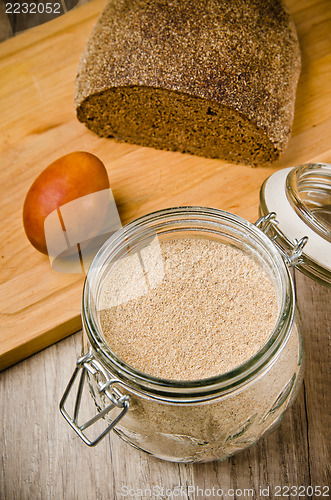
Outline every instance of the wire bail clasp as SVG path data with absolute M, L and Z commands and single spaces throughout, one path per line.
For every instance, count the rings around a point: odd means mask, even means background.
M 278 224 L 278 222 L 276 218 L 277 216 L 275 212 L 270 212 L 266 215 L 261 217 L 256 221 L 254 225 L 259 228 L 266 234 L 271 226 L 274 226 Z
M 88 354 L 77 360 L 77 364 L 60 402 L 60 412 L 69 424 L 86 444 L 92 447 L 99 443 L 114 427 L 129 409 L 129 396 L 123 394 L 113 385 L 121 382 L 117 379 L 109 379 L 102 365 L 96 360 L 90 351 Z M 100 395 L 104 395 L 109 399 L 110 404 L 96 415 L 80 426 L 78 423 L 78 418 L 85 378 L 87 372 L 96 379 L 97 388 Z M 89 439 L 83 431 L 110 412 L 115 407 L 122 409 L 120 413 L 98 437 L 92 441 Z M 64 406 L 74 383 L 80 371 L 81 373 L 77 391 L 73 418 L 69 415 Z
M 295 265 L 302 263 L 302 253 L 304 247 L 308 241 L 308 236 L 303 236 L 300 240 L 294 239 L 293 242 L 288 242 L 290 250 L 289 254 L 282 248 L 280 244 L 276 243 L 277 238 L 277 234 L 275 229 L 278 224 L 277 215 L 275 212 L 270 212 L 266 215 L 261 217 L 255 222 L 255 226 L 259 228 L 269 237 L 268 233 L 271 229 L 275 231 L 272 237 L 270 237 L 271 240 L 280 252 L 288 265 L 291 267 L 297 266 Z

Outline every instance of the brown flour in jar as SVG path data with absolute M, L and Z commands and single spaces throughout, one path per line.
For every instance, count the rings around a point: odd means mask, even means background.
M 262 266 L 242 251 L 232 246 L 205 239 L 187 238 L 159 242 L 159 256 L 150 268 L 148 274 L 137 271 L 139 259 L 129 261 L 109 276 L 103 290 L 102 305 L 100 320 L 105 339 L 113 352 L 126 363 L 147 374 L 171 380 L 195 380 L 215 376 L 231 370 L 248 360 L 264 345 L 274 328 L 278 313 L 278 301 L 273 284 Z M 131 289 L 127 300 L 114 301 L 114 290 L 119 290 L 124 282 Z M 139 279 L 135 280 L 135 271 Z

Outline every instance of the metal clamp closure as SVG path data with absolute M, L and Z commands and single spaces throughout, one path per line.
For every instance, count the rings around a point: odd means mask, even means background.
M 274 233 L 271 238 L 268 234 L 270 230 L 275 230 L 275 226 L 279 224 L 276 218 L 277 216 L 275 212 L 271 212 L 266 215 L 261 217 L 255 222 L 255 226 L 261 229 L 271 240 L 280 252 L 286 262 L 290 267 L 295 266 L 303 262 L 302 255 L 303 249 L 309 239 L 306 235 L 299 240 L 295 239 L 293 242 L 289 242 L 290 248 L 290 252 L 289 254 L 284 250 L 280 244 L 276 243 L 277 238 L 277 234 Z
M 77 360 L 77 365 L 73 373 L 60 402 L 60 411 L 69 424 L 88 446 L 94 446 L 100 442 L 113 428 L 125 414 L 129 408 L 129 396 L 123 394 L 113 385 L 121 382 L 117 379 L 109 379 L 106 372 L 100 363 L 94 358 L 92 352 Z M 100 395 L 104 394 L 110 401 L 110 404 L 96 415 L 80 426 L 78 423 L 78 418 L 85 378 L 87 371 L 95 379 L 98 391 Z M 95 439 L 92 442 L 83 431 L 110 412 L 115 407 L 122 409 L 122 410 L 106 429 Z M 81 374 L 78 386 L 74 410 L 74 414 L 73 418 L 68 414 L 64 407 L 66 401 L 74 383 L 81 370 Z

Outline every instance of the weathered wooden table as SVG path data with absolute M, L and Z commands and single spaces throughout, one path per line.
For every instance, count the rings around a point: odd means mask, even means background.
M 2 372 L 0 376 L 1 467 L 0 472 L 0 500 L 56 498 L 69 500 L 174 498 L 193 499 L 218 498 L 300 498 L 295 491 L 302 493 L 301 498 L 311 498 L 309 485 L 315 489 L 315 497 L 328 498 L 330 482 L 330 374 L 331 290 L 295 272 L 297 300 L 301 313 L 306 355 L 306 367 L 304 383 L 293 406 L 285 415 L 281 426 L 250 449 L 225 461 L 206 464 L 177 464 L 160 461 L 129 446 L 111 433 L 94 449 L 87 448 L 68 426 L 58 411 L 59 402 L 81 350 L 81 333 L 76 333 Z M 20 174 L 7 184 L 13 203 L 2 238 L 3 273 L 6 278 L 1 283 L 1 300 L 6 303 L 10 275 L 19 283 L 20 277 L 18 270 L 19 255 L 8 256 L 7 248 L 14 240 L 7 228 L 15 228 L 19 248 L 24 254 L 25 264 L 45 278 L 48 266 L 24 239 L 20 225 L 16 221 L 22 196 L 38 169 L 42 168 L 41 154 L 46 164 L 55 157 L 82 146 L 92 152 L 101 151 L 103 158 L 112 160 L 112 181 L 124 222 L 154 209 L 181 204 L 208 204 L 231 210 L 252 220 L 257 216 L 258 191 L 261 180 L 276 169 L 314 160 L 331 161 L 330 146 L 330 93 L 325 86 L 330 86 L 331 48 L 331 10 L 328 2 L 287 0 L 296 22 L 303 52 L 303 74 L 298 91 L 298 103 L 291 145 L 279 165 L 266 170 L 230 166 L 221 162 L 199 159 L 174 153 L 159 152 L 133 146 L 113 144 L 96 138 L 77 123 L 67 101 L 65 113 L 54 107 L 56 96 L 52 95 L 53 115 L 49 106 L 46 88 L 51 74 L 45 69 L 40 85 L 33 78 L 33 70 L 42 72 L 42 52 L 38 52 L 38 43 L 46 51 L 46 43 L 58 43 L 57 51 L 78 50 L 83 41 L 82 28 L 86 33 L 95 20 L 95 7 L 84 6 L 77 25 L 71 12 L 61 26 L 53 24 L 50 36 L 43 36 L 44 31 L 32 30 L 29 47 L 25 35 L 20 35 L 6 47 L 6 56 L 14 58 L 30 51 L 32 61 L 19 61 L 18 80 L 12 83 L 21 99 L 24 94 L 24 77 L 35 93 L 30 94 L 31 106 L 18 121 L 6 111 L 3 115 L 12 127 L 2 132 L 2 157 L 9 167 L 21 166 Z M 37 319 L 43 324 L 50 314 L 50 304 L 64 291 L 60 289 L 50 297 L 38 296 L 34 308 L 39 300 Z M 233 167 L 244 188 L 240 205 L 235 195 L 239 185 L 233 175 Z M 45 98 L 45 114 L 35 119 L 35 112 L 39 110 L 37 96 Z M 61 92 L 62 72 L 60 65 L 55 67 L 56 88 Z M 68 53 L 72 78 L 76 67 L 76 60 Z M 146 176 L 137 176 L 131 184 L 133 166 Z M 20 47 L 20 36 L 27 46 L 25 52 Z M 56 147 L 55 139 L 64 142 Z
M 73 369 L 75 359 L 80 355 L 81 335 L 77 333 L 3 372 L 0 376 L 2 437 L 1 442 L 2 458 L 0 496 L 2 500 L 26 499 L 107 500 L 127 498 L 149 499 L 164 498 L 197 499 L 213 498 L 208 492 L 214 488 L 223 490 L 224 496 L 215 494 L 214 498 L 277 498 L 277 486 L 330 486 L 328 447 L 330 443 L 330 360 L 331 290 L 316 284 L 306 277 L 296 274 L 298 301 L 301 311 L 306 354 L 306 369 L 304 383 L 296 401 L 276 430 L 250 449 L 225 461 L 203 464 L 179 464 L 163 462 L 133 448 L 111 433 L 95 448 L 89 449 L 69 427 L 58 411 L 58 404 Z M 149 494 L 146 488 L 164 489 L 164 495 Z M 288 498 L 300 498 L 292 494 Z

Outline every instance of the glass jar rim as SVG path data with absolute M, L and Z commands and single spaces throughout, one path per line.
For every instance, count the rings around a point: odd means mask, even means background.
M 219 209 L 195 206 L 167 208 L 145 215 L 131 222 L 113 234 L 100 249 L 94 259 L 87 274 L 84 286 L 82 304 L 82 313 L 83 327 L 93 351 L 109 372 L 117 376 L 123 385 L 156 399 L 178 402 L 184 402 L 208 399 L 231 392 L 254 379 L 273 363 L 286 343 L 294 321 L 295 300 L 293 283 L 287 267 L 280 253 L 266 234 L 255 225 L 236 215 Z M 167 224 L 174 224 L 178 227 L 185 222 L 208 222 L 223 230 L 231 228 L 237 236 L 247 243 L 253 244 L 260 250 L 260 256 L 265 257 L 273 272 L 277 272 L 278 282 L 280 286 L 281 302 L 277 321 L 272 333 L 261 349 L 247 361 L 230 371 L 209 378 L 182 381 L 158 378 L 139 371 L 128 365 L 113 353 L 101 334 L 97 319 L 97 310 L 94 298 L 102 276 L 107 268 L 106 262 L 114 261 L 120 249 L 132 238 L 150 234 L 151 229 L 155 231 Z
M 330 205 L 331 203 L 331 165 L 324 163 L 307 163 L 292 169 L 288 174 L 286 180 L 286 193 L 291 205 L 296 212 L 305 222 L 310 227 L 328 241 L 331 242 L 331 235 L 330 226 L 327 221 L 319 217 L 318 214 L 313 212 L 301 194 L 301 190 L 314 187 L 315 191 L 328 190 L 328 198 L 330 195 Z

